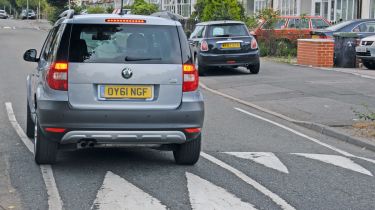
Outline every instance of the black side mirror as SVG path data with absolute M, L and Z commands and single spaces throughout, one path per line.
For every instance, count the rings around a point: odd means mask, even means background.
M 36 58 L 37 54 L 37 50 L 33 49 L 30 49 L 28 50 L 24 53 L 23 58 L 25 61 L 34 62 L 38 62 L 39 59 Z

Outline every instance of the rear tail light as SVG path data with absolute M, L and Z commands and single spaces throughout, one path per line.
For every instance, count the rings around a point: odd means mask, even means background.
M 68 63 L 66 62 L 54 62 L 56 63 L 52 63 L 46 77 L 47 81 L 48 84 L 50 88 L 56 90 L 67 91 L 68 89 Z
M 251 49 L 258 49 L 258 46 L 257 42 L 255 38 L 254 37 L 251 41 Z
M 198 72 L 194 65 L 192 64 L 184 64 L 183 67 L 183 92 L 189 92 L 197 90 L 199 85 L 199 79 Z
M 203 51 L 208 51 L 209 49 L 208 44 L 204 39 L 201 43 L 201 45 L 200 50 Z
M 58 133 L 62 133 L 66 131 L 66 129 L 64 128 L 58 128 L 49 127 L 45 128 L 46 133 L 47 132 Z
M 201 132 L 201 128 L 187 128 L 183 130 L 187 133 L 200 133 Z

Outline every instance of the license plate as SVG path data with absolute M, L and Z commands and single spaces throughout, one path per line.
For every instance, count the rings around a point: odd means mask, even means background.
M 320 39 L 320 36 L 316 35 L 312 35 L 312 39 Z
M 100 85 L 99 88 L 100 94 L 99 94 L 101 99 L 152 99 L 153 97 L 153 86 L 151 85 Z
M 223 49 L 234 48 L 240 48 L 241 46 L 239 42 L 237 43 L 238 42 L 234 43 L 223 43 L 222 46 Z
M 367 48 L 365 47 L 363 47 L 359 46 L 361 47 L 356 47 L 356 52 L 367 52 Z

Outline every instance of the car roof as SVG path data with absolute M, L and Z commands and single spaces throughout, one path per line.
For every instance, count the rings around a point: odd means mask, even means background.
M 211 21 L 198 23 L 197 25 L 210 25 L 225 24 L 244 24 L 244 22 L 240 21 L 226 20 L 223 20 L 219 21 Z
M 320 16 L 303 16 L 303 18 L 314 19 L 326 19 L 324 17 Z M 301 18 L 301 16 L 280 16 L 277 18 Z
M 64 23 L 83 24 L 114 24 L 112 23 L 105 22 L 106 19 L 135 19 L 140 20 L 138 19 L 144 20 L 146 21 L 145 25 L 160 25 L 181 26 L 180 22 L 169 19 L 151 16 L 135 15 L 131 15 L 127 14 L 123 15 L 115 14 L 88 14 L 84 15 L 76 15 L 72 17 L 74 18 L 67 18 L 63 21 Z

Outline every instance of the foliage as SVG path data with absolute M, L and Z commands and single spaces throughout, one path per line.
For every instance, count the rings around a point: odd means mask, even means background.
M 112 14 L 111 13 L 113 12 L 114 8 L 115 7 L 111 6 L 106 8 L 106 13 Z
M 7 7 L 12 3 L 8 0 L 0 0 L 0 4 L 1 8 L 0 6 L 1 10 L 5 5 Z
M 89 6 L 91 7 L 87 7 L 87 13 L 90 14 L 99 14 L 106 13 L 106 9 L 104 7 L 98 6 Z
M 244 15 L 239 13 L 241 13 L 241 9 L 237 0 L 206 0 L 205 2 L 205 6 L 203 10 L 203 14 L 201 18 L 199 18 L 203 21 L 222 20 L 241 20 L 241 17 L 244 17 Z
M 158 11 L 158 7 L 155 4 L 149 3 L 144 0 L 135 0 L 132 6 L 131 5 L 132 14 L 145 15 L 150 15 Z
M 257 17 L 255 16 L 251 16 L 249 17 L 245 17 L 244 21 L 247 26 L 249 30 L 253 30 L 258 27 L 259 23 L 259 21 Z
M 236 0 L 197 0 L 195 7 L 194 5 L 195 11 L 192 15 L 192 18 L 196 19 L 200 21 L 224 20 L 243 20 L 246 18 L 245 14 L 245 10 L 240 2 Z
M 364 104 L 363 103 L 363 107 L 364 107 L 366 111 L 365 112 L 361 112 L 356 110 L 352 108 L 352 110 L 357 117 L 362 120 L 371 121 L 375 121 L 375 111 L 369 109 L 368 105 Z

